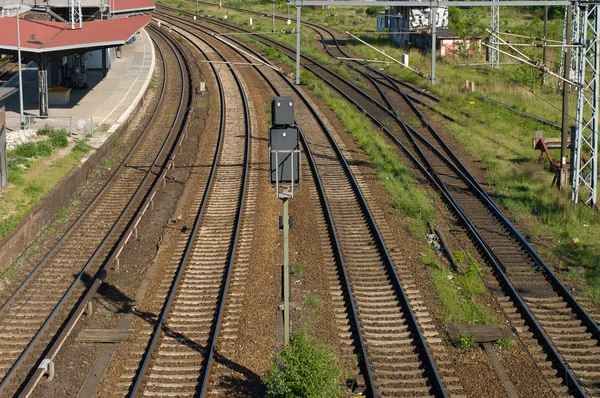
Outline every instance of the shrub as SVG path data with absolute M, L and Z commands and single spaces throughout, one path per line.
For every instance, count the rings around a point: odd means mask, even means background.
M 263 382 L 267 389 L 267 398 L 320 398 L 325 397 L 332 398 L 344 396 L 341 383 L 342 372 L 336 356 L 322 343 L 315 343 L 311 341 L 307 331 L 303 329 L 292 338 L 290 344 L 279 354 L 281 364 L 273 363 L 272 368 Z
M 371 6 L 369 7 L 367 7 L 365 13 L 369 16 L 375 16 L 379 10 L 379 7 Z
M 80 152 L 85 153 L 89 152 L 89 147 L 84 140 L 81 140 L 77 139 L 74 148 L 73 146 L 73 151 L 77 151 Z
M 64 129 L 59 129 L 46 125 L 43 129 L 38 130 L 37 134 L 49 137 L 50 144 L 54 149 L 59 148 L 65 148 L 68 144 L 68 132 Z

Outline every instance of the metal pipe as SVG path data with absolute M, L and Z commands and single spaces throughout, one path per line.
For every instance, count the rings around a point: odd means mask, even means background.
M 284 307 L 284 342 L 286 346 L 289 345 L 290 335 L 290 280 L 289 257 L 289 202 L 288 197 L 283 197 L 283 241 L 283 273 Z

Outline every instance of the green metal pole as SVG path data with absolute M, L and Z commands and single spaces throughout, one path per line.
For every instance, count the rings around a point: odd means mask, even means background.
M 289 256 L 289 227 L 288 204 L 288 198 L 283 198 L 283 228 L 284 234 L 283 259 L 284 265 L 283 263 L 284 305 L 284 340 L 286 347 L 289 343 L 290 335 L 290 314 L 289 310 L 290 290 Z

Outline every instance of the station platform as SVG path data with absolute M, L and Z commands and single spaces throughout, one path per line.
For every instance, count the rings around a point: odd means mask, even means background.
M 137 33 L 135 43 L 121 46 L 120 57 L 111 59 L 111 65 L 106 77 L 102 78 L 102 70 L 87 69 L 87 89 L 71 89 L 69 102 L 65 105 L 50 105 L 47 119 L 39 119 L 38 100 L 38 68 L 33 62 L 23 69 L 24 112 L 29 132 L 23 132 L 24 138 L 36 130 L 47 125 L 67 129 L 76 138 L 82 138 L 91 133 L 88 143 L 92 148 L 99 148 L 106 139 L 123 123 L 129 118 L 150 84 L 155 66 L 155 50 L 147 31 L 143 29 Z M 19 111 L 19 96 L 15 93 L 6 104 L 6 125 L 9 139 L 16 134 L 20 124 Z M 11 87 L 18 87 L 18 76 L 14 75 L 4 86 Z

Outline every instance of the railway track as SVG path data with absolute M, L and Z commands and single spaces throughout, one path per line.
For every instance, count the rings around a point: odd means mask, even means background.
M 318 189 L 322 196 L 332 237 L 341 285 L 340 290 L 350 298 L 344 303 L 350 311 L 346 315 L 350 320 L 353 336 L 349 336 L 362 358 L 362 368 L 372 396 L 401 396 L 426 395 L 445 396 L 444 388 L 420 328 L 394 265 L 359 186 L 345 158 L 324 122 L 308 100 L 283 76 L 267 67 L 266 71 L 256 68 L 276 95 L 293 95 L 303 100 L 295 106 L 300 127 L 307 132 L 303 137 L 303 145 L 313 172 L 317 176 Z M 159 12 L 160 18 L 176 25 L 185 24 L 185 29 L 196 28 L 208 35 L 213 34 L 215 30 L 184 23 Z M 247 57 L 241 61 L 249 62 L 251 58 Z M 236 47 L 245 45 L 237 42 Z M 342 324 L 349 319 L 341 319 Z M 255 54 L 254 63 L 259 56 Z
M 455 213 L 469 226 L 471 235 L 494 269 L 497 281 L 531 332 L 537 343 L 544 348 L 545 354 L 538 357 L 539 364 L 544 368 L 551 364 L 554 370 L 547 370 L 546 378 L 552 381 L 556 394 L 573 394 L 577 396 L 598 395 L 599 358 L 598 353 L 598 326 L 558 280 L 551 270 L 535 252 L 475 180 L 435 133 L 430 125 L 422 119 L 425 127 L 419 131 L 407 125 L 398 115 L 355 86 L 308 57 L 303 57 L 303 65 L 370 116 L 388 135 L 392 140 L 412 157 L 415 162 L 423 161 L 422 170 L 445 196 Z M 293 59 L 293 50 L 272 40 L 255 35 L 261 42 L 277 48 Z M 378 95 L 385 97 L 385 87 L 377 86 Z M 428 141 L 425 132 L 429 132 L 436 140 Z M 213 24 L 225 25 L 221 21 L 208 20 Z M 555 306 L 563 308 L 553 314 Z M 562 379 L 562 387 L 555 383 Z M 386 128 L 395 125 L 401 129 Z M 405 99 L 406 106 L 410 106 L 410 101 Z M 393 91 L 400 92 L 396 86 Z
M 422 159 L 430 171 L 437 175 L 467 219 L 471 221 L 493 256 L 492 263 L 497 263 L 496 276 L 503 285 L 511 286 L 499 292 L 502 298 L 510 297 L 516 302 L 502 301 L 502 305 L 506 313 L 512 313 L 513 308 L 526 313 L 530 310 L 574 374 L 566 384 L 570 385 L 577 380 L 583 392 L 596 397 L 600 391 L 600 353 L 598 327 L 516 229 L 498 208 L 422 114 L 408 96 L 389 77 L 384 76 L 393 89 L 388 91 L 386 87 L 378 87 L 384 97 L 389 93 L 385 101 L 395 115 L 416 114 L 423 124 L 415 129 L 404 127 L 415 147 L 421 147 L 412 154 Z M 558 385 L 546 357 L 541 354 L 539 362 L 547 379 L 552 382 L 554 390 L 564 394 L 568 391 Z M 498 281 L 492 281 L 488 275 L 488 285 L 498 286 Z M 511 280 L 507 283 L 503 280 L 506 275 Z M 511 319 L 518 325 L 520 319 Z M 552 352 L 554 347 L 546 347 Z M 516 290 L 517 295 L 509 290 Z M 532 317 L 528 313 L 525 318 Z M 415 137 L 421 145 L 415 142 Z
M 0 306 L 0 366 L 1 376 L 0 389 L 4 395 L 20 388 L 32 389 L 44 374 L 44 370 L 29 371 L 43 359 L 52 360 L 67 334 L 82 312 L 73 308 L 78 302 L 98 289 L 110 266 L 114 266 L 120 252 L 133 233 L 139 221 L 149 207 L 152 199 L 172 163 L 177 148 L 181 143 L 184 136 L 184 121 L 189 111 L 189 90 L 183 67 L 175 53 L 163 52 L 161 48 L 167 46 L 159 39 L 154 39 L 162 59 L 164 77 L 162 91 L 154 113 L 160 117 L 152 117 L 127 156 L 119 166 L 110 180 L 58 242 L 33 269 L 11 296 Z M 90 284 L 82 287 L 81 281 L 90 278 Z M 63 334 L 56 335 L 60 327 Z
M 195 217 L 191 230 L 179 237 L 177 247 L 161 277 L 159 288 L 143 300 L 139 307 L 146 314 L 156 314 L 138 331 L 132 349 L 141 353 L 142 361 L 136 356 L 126 363 L 117 388 L 110 392 L 117 395 L 142 396 L 193 396 L 206 389 L 204 380 L 206 375 L 210 374 L 213 363 L 215 347 L 226 305 L 236 306 L 227 296 L 232 273 L 231 269 L 235 259 L 243 205 L 245 201 L 250 142 L 250 123 L 247 103 L 242 84 L 233 68 L 216 67 L 210 64 L 219 88 L 221 113 L 220 132 L 213 163 L 209 174 L 193 198 Z M 191 44 L 209 60 L 219 60 L 218 53 L 199 40 Z

